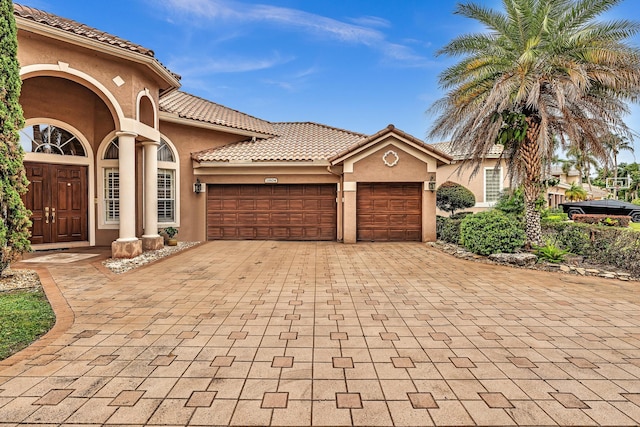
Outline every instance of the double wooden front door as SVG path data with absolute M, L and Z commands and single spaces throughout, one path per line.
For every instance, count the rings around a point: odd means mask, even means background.
M 26 208 L 32 211 L 31 244 L 37 244 L 58 243 L 84 241 L 88 240 L 88 202 L 87 179 L 88 166 L 78 165 L 61 165 L 26 162 L 25 166 L 27 177 L 30 182 L 29 190 L 24 197 Z

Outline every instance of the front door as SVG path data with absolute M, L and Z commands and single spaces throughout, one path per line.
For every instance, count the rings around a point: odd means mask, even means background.
M 26 208 L 32 211 L 31 244 L 37 244 L 58 243 L 84 241 L 88 241 L 88 198 L 87 179 L 88 167 L 80 165 L 62 165 L 26 162 L 25 166 L 27 177 L 30 182 L 29 190 L 24 197 Z

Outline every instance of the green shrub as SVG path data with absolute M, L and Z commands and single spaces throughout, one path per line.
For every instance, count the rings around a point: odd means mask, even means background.
M 637 198 L 631 201 L 632 204 L 640 206 L 640 198 Z
M 464 247 L 470 251 L 478 254 L 485 255 L 502 252 L 511 253 L 519 249 L 524 245 L 526 238 L 525 232 L 521 227 L 521 222 L 501 211 L 493 209 L 489 211 L 483 212 L 466 217 L 462 222 L 460 229 L 460 240 Z
M 635 275 L 640 276 L 640 234 L 627 229 L 592 226 L 591 237 L 592 243 L 588 257 L 593 262 L 610 265 L 627 270 Z
M 458 212 L 450 216 L 451 219 L 463 219 L 468 216 L 471 215 L 473 215 L 473 212 L 463 211 L 465 212 Z
M 559 248 L 556 244 L 552 239 L 547 239 L 547 240 L 544 246 L 534 246 L 534 252 L 538 257 L 540 261 L 545 261 L 553 263 L 558 263 L 562 262 L 569 251 Z
M 600 224 L 606 226 L 624 227 L 628 227 L 631 220 L 630 216 L 616 215 L 588 214 L 574 214 L 573 217 L 574 222 L 586 223 L 591 224 Z
M 441 210 L 449 212 L 452 216 L 455 211 L 466 208 L 473 207 L 476 202 L 474 194 L 467 188 L 459 184 L 450 181 L 446 181 L 436 190 L 436 206 Z
M 608 265 L 629 271 L 636 276 L 640 276 L 640 233 L 628 229 L 567 222 L 557 223 L 545 222 L 543 226 L 543 235 L 555 239 L 556 244 L 561 248 L 575 254 L 585 256 L 587 261 L 594 263 Z
M 559 222 L 543 220 L 542 225 L 543 238 L 552 238 L 560 248 L 564 249 L 573 254 L 585 256 L 590 252 L 591 245 L 589 225 L 584 224 L 565 222 Z
M 459 244 L 460 242 L 460 226 L 463 220 L 459 219 L 452 219 L 450 218 L 442 217 L 440 231 L 437 237 L 440 240 L 450 243 Z

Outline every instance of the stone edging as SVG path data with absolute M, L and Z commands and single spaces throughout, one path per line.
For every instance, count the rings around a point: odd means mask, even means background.
M 505 265 L 517 268 L 524 268 L 534 270 L 552 272 L 559 272 L 567 274 L 572 274 L 584 276 L 591 276 L 609 279 L 616 279 L 624 281 L 640 281 L 640 277 L 635 277 L 630 273 L 619 271 L 614 271 L 597 268 L 588 268 L 567 264 L 556 264 L 548 263 L 527 265 L 503 262 L 496 262 L 488 257 L 479 255 L 472 253 L 457 245 L 441 241 L 427 243 L 427 244 L 446 253 L 461 259 L 498 265 Z

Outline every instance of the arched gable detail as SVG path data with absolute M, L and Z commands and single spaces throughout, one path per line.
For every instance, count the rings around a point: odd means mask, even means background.
M 34 64 L 22 67 L 20 71 L 21 80 L 25 80 L 32 77 L 44 77 L 42 76 L 60 77 L 68 79 L 84 86 L 88 88 L 98 95 L 105 103 L 112 114 L 116 123 L 116 128 L 121 128 L 123 123 L 126 122 L 124 113 L 115 96 L 101 83 L 93 77 L 81 71 L 68 66 L 68 64 L 60 62 L 57 64 Z
M 137 94 L 136 108 L 136 117 L 138 121 L 147 125 L 155 129 L 158 129 L 158 117 L 157 113 L 158 109 L 156 104 L 150 94 L 149 90 L 146 88 Z

